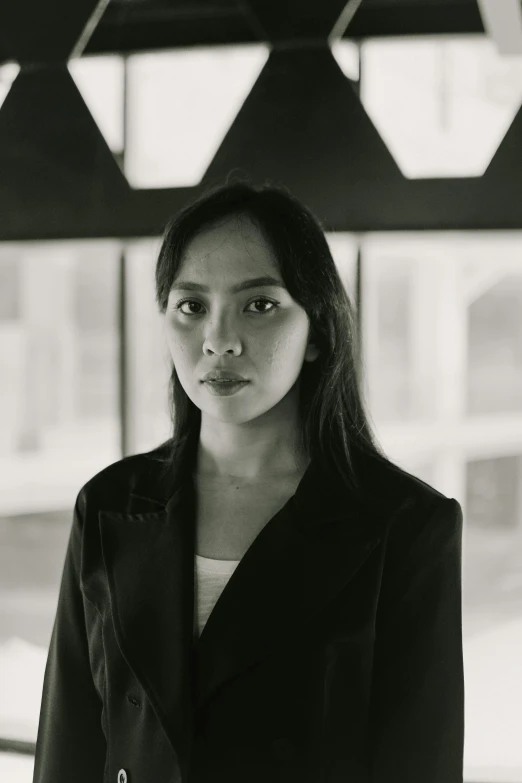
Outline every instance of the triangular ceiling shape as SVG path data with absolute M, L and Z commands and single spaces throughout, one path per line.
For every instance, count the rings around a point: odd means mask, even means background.
M 401 183 L 404 179 L 398 167 L 368 116 L 350 82 L 342 73 L 326 42 L 324 46 L 291 51 L 275 49 L 223 141 L 206 173 L 202 184 L 224 178 L 230 170 L 241 170 L 260 182 L 269 179 L 283 181 L 289 187 L 315 203 L 327 205 L 346 199 L 347 192 L 363 192 L 380 184 Z
M 62 234 L 64 225 L 70 227 L 76 236 L 98 234 L 103 236 L 116 200 L 127 197 L 130 189 L 111 152 L 86 106 L 64 64 L 36 70 L 22 68 L 0 111 L 0 202 L 3 206 L 3 220 L 14 238 L 23 233 L 29 223 L 36 235 L 43 239 Z

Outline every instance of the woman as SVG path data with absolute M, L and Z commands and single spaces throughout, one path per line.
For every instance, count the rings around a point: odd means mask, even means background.
M 156 268 L 156 295 L 172 360 L 171 393 L 174 437 L 148 453 L 129 456 L 105 468 L 83 486 L 77 498 L 45 677 L 35 763 L 34 783 L 186 783 L 462 783 L 464 702 L 461 607 L 461 505 L 395 465 L 376 447 L 364 409 L 357 372 L 357 334 L 353 311 L 317 219 L 284 188 L 236 183 L 212 190 L 179 213 L 166 229 Z

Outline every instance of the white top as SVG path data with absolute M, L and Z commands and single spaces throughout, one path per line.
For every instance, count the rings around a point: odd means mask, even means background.
M 196 604 L 195 621 L 197 616 L 197 633 L 200 634 L 213 608 L 226 584 L 240 561 L 236 560 L 223 560 L 208 558 L 195 554 L 196 574 L 195 606 Z

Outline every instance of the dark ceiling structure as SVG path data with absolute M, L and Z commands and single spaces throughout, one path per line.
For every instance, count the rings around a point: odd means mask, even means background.
M 159 0 L 112 0 L 85 49 L 85 54 L 112 51 L 136 51 L 196 45 L 237 44 L 255 43 L 261 40 L 269 40 L 268 32 L 250 11 L 247 3 L 189 0 L 179 1 Z M 472 0 L 363 0 L 343 34 L 346 38 L 357 39 L 379 36 L 485 33 L 477 3 Z M 262 2 L 272 18 L 267 27 L 286 35 L 290 40 L 297 34 L 300 13 L 304 15 L 312 10 L 327 26 L 330 18 L 327 7 L 309 0 L 294 5 L 297 15 L 287 10 L 291 4 L 283 2 Z M 288 26 L 286 32 L 283 26 L 285 19 Z
M 312 17 L 327 27 L 331 20 L 328 4 L 309 0 L 294 2 L 267 0 L 253 4 L 243 0 L 111 0 L 99 9 L 99 19 L 83 49 L 84 55 L 114 52 L 132 52 L 192 46 L 244 44 L 270 40 L 270 29 L 279 37 L 285 35 L 290 40 L 298 37 L 300 20 Z M 476 0 L 361 0 L 348 26 L 340 35 L 352 39 L 409 35 L 480 34 L 485 32 Z M 4 0 L 3 15 L 7 31 L 11 20 L 17 14 L 27 42 L 29 59 L 34 55 L 42 23 L 45 18 L 50 29 L 64 24 L 59 2 L 34 3 Z M 0 62 L 13 58 L 14 46 L 8 33 L 0 37 Z M 51 57 L 56 33 L 51 38 L 49 49 Z M 264 20 L 257 15 L 255 6 L 263 10 Z M 43 19 L 35 18 L 35 8 Z M 73 5 L 82 8 L 80 0 Z
M 240 172 L 256 183 L 270 181 L 285 184 L 315 212 L 329 231 L 522 229 L 522 109 L 518 111 L 501 144 L 482 177 L 406 179 L 359 99 L 357 84 L 344 75 L 332 53 L 330 44 L 340 38 L 359 42 L 372 37 L 486 34 L 477 0 L 177 0 L 21 0 L 5 0 L 0 7 L 0 62 L 17 61 L 21 68 L 0 110 L 0 240 L 154 236 L 160 234 L 170 215 L 208 186 L 222 183 L 231 172 Z M 126 54 L 183 47 L 240 44 L 266 42 L 270 52 L 266 63 L 217 150 L 200 183 L 194 187 L 150 189 L 132 188 L 90 113 L 67 68 L 70 57 L 110 53 Z

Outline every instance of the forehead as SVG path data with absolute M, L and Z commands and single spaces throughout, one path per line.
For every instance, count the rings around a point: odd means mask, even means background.
M 277 262 L 272 250 L 259 228 L 247 217 L 233 215 L 216 225 L 206 227 L 189 241 L 182 256 L 179 272 L 191 271 L 205 273 L 213 276 L 228 275 L 241 275 L 245 277 L 245 273 L 268 274 L 277 272 Z

